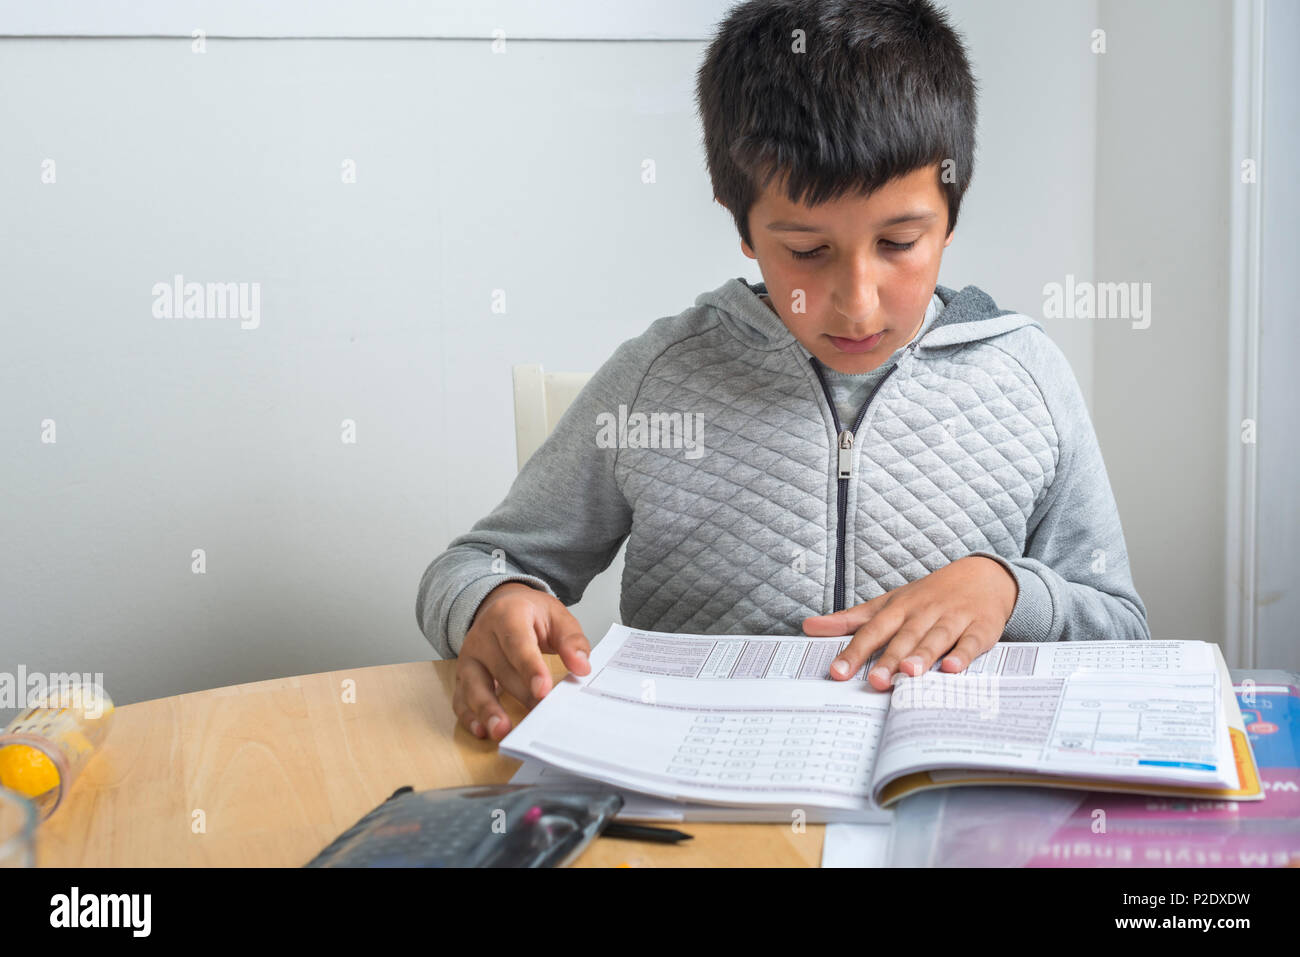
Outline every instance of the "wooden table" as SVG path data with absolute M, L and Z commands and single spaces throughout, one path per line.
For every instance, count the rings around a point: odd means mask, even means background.
M 119 706 L 105 748 L 91 760 L 60 808 L 37 831 L 37 856 L 40 866 L 141 867 L 300 866 L 399 787 L 430 788 L 507 782 L 520 763 L 499 754 L 496 742 L 477 739 L 458 724 L 451 708 L 456 662 L 422 661 L 269 680 Z M 601 838 L 593 842 L 574 866 L 819 866 L 825 826 L 809 825 L 802 833 L 785 824 L 689 824 L 681 826 L 695 837 L 679 846 Z M 523 717 L 523 707 L 508 697 L 505 705 L 514 725 Z M 557 680 L 566 671 L 557 657 L 547 656 Z

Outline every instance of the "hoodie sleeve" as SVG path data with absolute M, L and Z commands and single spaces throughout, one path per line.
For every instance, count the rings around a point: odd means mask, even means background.
M 1134 586 L 1119 514 L 1092 422 L 1071 367 L 1061 350 L 1040 328 L 1027 329 L 1028 351 L 1017 355 L 1042 392 L 1058 438 L 1058 459 L 1054 476 L 1030 517 L 1023 556 L 1009 558 L 990 552 L 973 552 L 1001 562 L 1016 579 L 1020 592 L 1002 638 L 1007 641 L 1122 640 L 1151 639 L 1145 607 Z
M 646 369 L 646 335 L 623 343 L 583 388 L 547 438 L 519 472 L 502 503 L 455 540 L 425 570 L 417 592 L 416 617 L 420 629 L 443 658 L 457 657 L 479 605 L 489 592 L 506 581 L 520 581 L 551 594 L 568 606 L 577 602 L 592 579 L 612 562 L 631 527 L 631 510 L 614 478 L 616 448 L 601 448 L 597 441 L 599 415 L 606 413 L 617 416 L 620 403 L 630 405 Z

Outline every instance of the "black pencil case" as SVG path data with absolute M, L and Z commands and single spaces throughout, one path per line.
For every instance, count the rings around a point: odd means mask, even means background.
M 305 867 L 553 867 L 569 865 L 620 810 L 624 798 L 611 788 L 593 785 L 494 785 L 458 787 L 417 792 L 409 787 L 400 788 L 308 862 Z

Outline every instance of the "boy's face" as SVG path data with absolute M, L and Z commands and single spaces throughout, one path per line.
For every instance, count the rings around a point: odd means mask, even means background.
M 743 254 L 757 260 L 776 313 L 799 342 L 826 366 L 843 373 L 863 373 L 873 370 L 916 335 L 934 292 L 943 252 L 954 234 L 946 234 L 947 202 L 939 186 L 937 163 L 892 181 L 868 197 L 848 196 L 813 207 L 791 203 L 777 181 L 770 184 L 750 210 L 749 225 L 754 247 L 742 242 Z M 918 213 L 924 218 L 889 223 Z M 811 258 L 796 258 L 794 252 L 813 253 Z

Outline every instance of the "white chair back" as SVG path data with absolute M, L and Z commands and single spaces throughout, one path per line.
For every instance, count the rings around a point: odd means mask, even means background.
M 545 373 L 541 364 L 513 366 L 517 464 L 520 469 L 547 437 L 565 411 L 591 377 L 591 373 Z M 580 602 L 570 607 L 593 647 L 603 637 L 611 621 L 620 621 L 619 588 L 623 572 L 625 543 L 609 568 L 592 581 Z
M 517 455 L 517 467 L 521 469 L 528 459 L 544 441 L 565 411 L 591 377 L 591 373 L 545 373 L 541 364 L 513 366 L 514 401 Z

